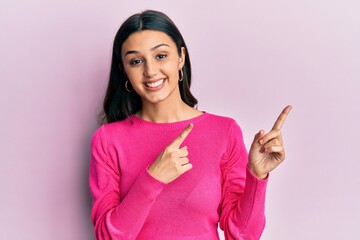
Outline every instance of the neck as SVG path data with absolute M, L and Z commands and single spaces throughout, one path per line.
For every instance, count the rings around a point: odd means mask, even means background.
M 142 109 L 134 115 L 138 117 L 148 121 L 159 123 L 168 123 L 181 121 L 186 120 L 200 115 L 203 113 L 189 106 L 184 102 L 182 101 L 179 89 L 178 87 L 176 90 L 165 99 L 161 101 L 154 103 L 146 101 L 143 98 L 142 105 Z
M 161 123 L 165 123 L 176 122 L 184 120 L 189 118 L 192 116 L 189 116 L 194 109 L 189 106 L 179 99 L 179 101 L 170 103 L 164 102 L 160 102 L 155 104 L 151 104 L 144 101 L 142 108 L 136 115 L 141 118 L 148 121 Z

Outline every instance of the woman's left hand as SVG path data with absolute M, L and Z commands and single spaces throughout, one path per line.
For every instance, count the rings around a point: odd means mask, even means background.
M 281 113 L 275 123 L 271 131 L 265 134 L 264 130 L 260 130 L 255 136 L 249 152 L 249 161 L 248 166 L 252 173 L 256 176 L 261 179 L 265 179 L 270 171 L 276 168 L 285 158 L 285 154 L 281 132 L 281 128 L 289 112 L 290 112 L 292 108 L 289 104 Z

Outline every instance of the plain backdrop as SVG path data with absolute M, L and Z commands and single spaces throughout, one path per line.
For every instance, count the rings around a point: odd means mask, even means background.
M 193 67 L 193 92 L 199 101 L 199 109 L 212 113 L 229 116 L 236 119 L 243 129 L 246 145 L 250 145 L 254 134 L 261 129 L 268 131 L 283 107 L 291 103 L 294 108 L 284 125 L 283 132 L 287 156 L 286 161 L 271 174 L 267 194 L 266 209 L 267 223 L 262 239 L 268 240 L 341 239 L 359 239 L 358 229 L 360 220 L 360 159 L 358 153 L 360 140 L 360 1 L 350 0 L 195 1 L 191 0 L 175 1 L 123 1 L 65 0 L 39 1 L 2 0 L 0 4 L 0 184 L 0 240 L 67 240 L 94 239 L 90 217 L 91 199 L 88 188 L 89 149 L 91 136 L 97 127 L 97 115 L 100 110 L 107 83 L 113 37 L 121 23 L 130 15 L 146 9 L 162 10 L 171 17 L 180 29 L 187 43 Z

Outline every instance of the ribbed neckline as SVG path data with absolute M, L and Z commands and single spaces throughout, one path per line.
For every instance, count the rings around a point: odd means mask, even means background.
M 177 122 L 163 123 L 158 123 L 145 120 L 138 117 L 134 115 L 131 115 L 128 119 L 132 125 L 136 126 L 143 127 L 160 130 L 171 130 L 182 129 L 189 125 L 191 123 L 195 124 L 198 123 L 209 116 L 210 114 L 203 112 L 202 114 L 196 117 L 189 119 Z

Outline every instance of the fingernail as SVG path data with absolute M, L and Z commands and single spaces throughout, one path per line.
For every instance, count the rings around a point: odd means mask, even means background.
M 263 144 L 264 140 L 262 139 L 260 139 L 259 142 L 261 144 Z

